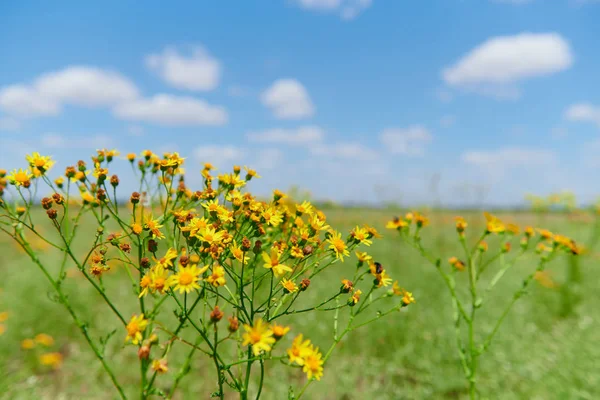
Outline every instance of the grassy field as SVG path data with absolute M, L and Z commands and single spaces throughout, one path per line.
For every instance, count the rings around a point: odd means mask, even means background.
M 405 287 L 414 293 L 416 304 L 353 333 L 341 343 L 326 367 L 323 379 L 311 386 L 306 399 L 456 399 L 466 398 L 466 389 L 455 347 L 455 340 L 449 296 L 438 273 L 409 247 L 403 244 L 393 231 L 385 231 L 384 224 L 394 213 L 380 210 L 333 209 L 326 211 L 330 225 L 346 231 L 355 225 L 368 222 L 378 228 L 385 236 L 372 246 L 370 252 Z M 573 316 L 561 316 L 561 284 L 565 277 L 568 257 L 562 256 L 550 265 L 551 277 L 559 286 L 551 289 L 534 282 L 527 296 L 517 303 L 501 328 L 488 354 L 482 359 L 479 379 L 482 399 L 600 399 L 600 290 L 600 263 L 597 253 L 582 258 L 583 281 L 577 289 L 581 299 Z M 7 330 L 0 338 L 0 399 L 113 399 L 115 392 L 64 308 L 53 301 L 51 289 L 40 272 L 6 235 L 0 235 L 0 311 L 8 311 Z M 96 338 L 118 329 L 107 346 L 107 355 L 124 386 L 138 385 L 139 373 L 135 350 L 118 352 L 123 345 L 124 330 L 117 323 L 107 307 L 72 266 L 68 281 L 68 292 L 72 302 L 90 324 L 92 336 Z M 525 276 L 536 267 L 525 257 L 497 286 L 481 315 L 479 327 L 487 332 Z M 423 244 L 444 259 L 459 254 L 460 246 L 455 235 L 451 212 L 431 214 L 432 224 L 423 231 Z M 548 216 L 542 222 L 534 214 L 498 214 L 501 218 L 524 225 L 535 224 L 583 241 L 589 236 L 592 224 L 584 219 L 573 220 L 565 215 Z M 21 350 L 20 341 L 42 332 L 52 335 L 56 341 L 54 347 L 66 356 L 62 368 L 54 372 L 41 369 L 31 351 Z M 214 389 L 213 367 L 205 356 L 197 356 L 192 363 L 192 371 L 182 383 L 178 398 L 207 398 Z M 263 394 L 265 399 L 286 399 L 289 384 L 300 386 L 305 378 L 302 372 L 274 364 L 268 371 Z M 302 321 L 296 330 L 309 333 L 314 343 L 323 347 L 330 346 L 332 315 L 320 313 Z M 336 290 L 342 277 L 353 272 L 355 259 L 343 264 L 338 264 L 309 287 L 306 301 L 310 302 L 310 292 Z M 132 295 L 127 281 L 116 276 L 125 272 L 120 268 L 114 268 L 103 280 L 107 290 L 119 299 L 127 316 L 136 311 L 126 309 Z M 180 345 L 169 361 L 172 367 L 168 374 L 173 374 L 188 350 Z M 480 231 L 484 220 L 480 213 L 468 213 L 469 230 Z M 77 239 L 82 247 L 91 240 L 94 231 L 82 229 Z M 59 263 L 62 255 L 49 249 L 42 253 L 46 261 Z M 458 284 L 466 290 L 466 275 Z

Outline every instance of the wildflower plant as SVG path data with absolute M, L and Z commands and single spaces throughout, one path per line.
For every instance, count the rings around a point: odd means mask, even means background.
M 322 379 L 325 366 L 337 344 L 350 332 L 413 303 L 414 297 L 391 279 L 385 268 L 363 250 L 381 235 L 371 226 L 357 226 L 345 235 L 330 227 L 324 214 L 307 201 L 296 204 L 277 189 L 269 200 L 260 200 L 244 189 L 251 180 L 259 177 L 254 169 L 234 167 L 232 172 L 213 177 L 213 165 L 204 164 L 201 190 L 194 191 L 187 187 L 183 167 L 184 159 L 176 153 L 166 153 L 161 157 L 149 151 L 125 156 L 137 177 L 136 191 L 123 194 L 118 189 L 123 187 L 118 176 L 110 174 L 109 169 L 120 154 L 114 150 L 97 150 L 90 167 L 83 161 L 66 168 L 64 174 L 53 180 L 48 175 L 55 161 L 37 153 L 27 156 L 28 168 L 0 173 L 0 230 L 14 239 L 39 269 L 53 288 L 56 301 L 64 306 L 101 364 L 121 398 L 127 398 L 135 389 L 123 386 L 114 370 L 107 343 L 121 340 L 119 348 L 138 357 L 140 374 L 139 396 L 143 399 L 153 396 L 172 397 L 184 377 L 189 374 L 194 357 L 206 357 L 215 368 L 214 397 L 224 398 L 227 392 L 238 392 L 241 399 L 261 397 L 266 369 L 275 362 L 304 371 L 306 380 L 296 393 L 290 384 L 289 398 L 300 398 L 312 381 Z M 74 265 L 77 273 L 98 293 L 119 328 L 99 340 L 94 336 L 96 327 L 81 318 L 64 282 L 73 278 L 67 265 Z M 300 331 L 305 313 L 333 313 L 332 340 L 328 343 L 313 343 L 310 333 Z M 75 237 L 81 237 L 80 222 L 86 215 L 96 221 L 95 235 L 79 239 L 87 244 L 83 253 L 75 245 Z M 47 260 L 40 246 L 32 246 L 32 237 L 59 251 L 63 256 L 60 264 Z M 130 282 L 126 303 L 112 299 L 108 287 L 122 287 L 122 278 Z M 185 347 L 188 354 L 181 365 L 169 359 L 175 346 Z M 47 236 L 40 231 L 41 218 L 48 219 L 56 234 Z M 314 280 L 324 280 L 318 293 L 307 295 Z M 356 268 L 347 266 L 333 267 L 356 255 Z M 167 388 L 168 371 L 178 371 Z M 48 189 L 50 194 L 40 199 L 36 194 Z M 128 317 L 124 309 L 137 310 Z M 108 273 L 119 269 L 125 273 Z
M 527 227 L 520 233 L 521 229 L 516 225 L 504 222 L 495 216 L 485 212 L 486 221 L 484 230 L 476 234 L 477 240 L 472 243 L 472 238 L 468 237 L 468 222 L 462 217 L 455 217 L 455 224 L 457 239 L 463 251 L 461 255 L 455 255 L 444 261 L 439 256 L 435 255 L 423 244 L 422 233 L 429 223 L 429 219 L 423 215 L 416 212 L 407 214 L 402 218 L 397 217 L 387 223 L 387 228 L 397 231 L 402 239 L 416 250 L 431 264 L 436 268 L 443 280 L 451 298 L 456 339 L 456 345 L 471 399 L 477 398 L 477 376 L 479 359 L 488 351 L 497 332 L 514 305 L 526 292 L 532 280 L 539 274 L 544 272 L 548 264 L 561 253 L 578 255 L 581 249 L 574 241 L 564 236 L 546 230 Z M 525 261 L 529 264 L 535 263 L 537 267 L 524 278 L 520 287 L 511 295 L 507 296 L 507 303 L 491 329 L 483 332 L 477 322 L 477 318 L 488 303 L 490 294 L 502 278 L 521 261 Z M 468 284 L 465 288 L 457 284 L 459 274 L 468 274 Z M 488 241 L 500 244 L 494 248 L 488 245 Z M 499 240 L 489 240 L 495 235 Z M 518 246 L 519 251 L 512 249 Z

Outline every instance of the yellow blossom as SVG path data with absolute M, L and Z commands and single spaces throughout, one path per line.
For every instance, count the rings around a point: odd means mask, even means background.
M 273 333 L 268 324 L 261 319 L 257 319 L 252 326 L 245 324 L 243 325 L 245 332 L 242 336 L 243 341 L 242 346 L 250 345 L 252 347 L 252 351 L 255 356 L 257 356 L 262 352 L 269 352 L 276 340 L 273 336 Z
M 127 334 L 125 341 L 131 341 L 135 345 L 139 344 L 143 338 L 142 333 L 145 329 L 148 323 L 148 319 L 144 319 L 144 314 L 138 315 L 133 315 L 130 321 L 126 326 Z

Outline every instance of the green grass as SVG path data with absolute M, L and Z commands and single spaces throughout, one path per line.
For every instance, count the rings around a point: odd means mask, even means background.
M 417 303 L 355 332 L 342 341 L 327 365 L 323 379 L 309 388 L 306 399 L 457 399 L 466 397 L 466 388 L 456 349 L 450 298 L 438 273 L 392 232 L 383 228 L 385 221 L 391 217 L 386 211 L 335 208 L 327 212 L 329 223 L 342 231 L 366 222 L 376 226 L 385 236 L 371 247 L 370 253 L 386 267 L 392 277 L 414 293 Z M 548 289 L 534 282 L 526 296 L 517 303 L 502 326 L 489 351 L 480 361 L 479 386 L 481 398 L 495 399 L 600 399 L 600 319 L 599 262 L 597 256 L 589 255 L 582 260 L 583 281 L 577 289 L 581 299 L 574 315 L 562 318 L 560 289 Z M 114 399 L 116 393 L 64 308 L 54 302 L 51 288 L 35 265 L 4 235 L 0 235 L 0 311 L 10 311 L 6 332 L 0 338 L 0 399 Z M 117 329 L 107 348 L 107 358 L 132 397 L 139 384 L 139 368 L 134 347 L 123 348 L 124 331 L 108 308 L 85 280 L 75 272 L 67 281 L 69 298 L 88 323 L 93 337 L 97 338 Z M 478 321 L 479 341 L 487 333 L 524 277 L 535 268 L 534 260 L 525 258 L 504 277 L 484 306 Z M 444 260 L 460 251 L 450 214 L 440 213 L 432 216 L 432 224 L 423 231 L 423 244 Z M 65 363 L 58 372 L 41 370 L 30 353 L 20 349 L 21 340 L 41 332 L 51 334 L 57 342 L 54 348 L 65 354 Z M 178 398 L 208 398 L 215 389 L 213 365 L 206 356 L 198 354 L 194 359 L 191 372 L 182 382 Z M 300 370 L 272 363 L 267 368 L 263 399 L 286 399 L 289 384 L 299 388 L 305 379 Z M 294 320 L 292 328 L 295 333 L 303 332 L 323 349 L 331 344 L 332 316 L 326 313 L 309 314 Z M 344 264 L 337 264 L 323 276 L 313 281 L 303 300 L 308 303 L 338 289 L 340 279 L 353 275 L 355 262 L 354 258 Z M 121 269 L 105 276 L 104 284 L 127 317 L 136 311 L 128 280 Z M 563 214 L 543 220 L 544 227 L 580 240 L 587 239 L 592 225 L 583 221 L 572 221 Z M 159 379 L 159 387 L 167 388 L 188 350 L 179 344 L 169 360 L 171 371 Z M 562 256 L 549 266 L 557 283 L 564 281 L 568 257 Z M 77 247 L 83 251 L 93 240 L 93 227 L 79 231 Z M 521 224 L 535 224 L 536 216 L 520 213 L 513 216 L 498 214 Z M 483 220 L 479 214 L 469 213 L 469 230 L 480 232 Z M 59 264 L 62 255 L 46 249 L 41 255 L 46 263 Z M 466 275 L 457 284 L 463 289 L 467 288 Z M 491 266 L 487 278 L 494 273 Z M 187 338 L 194 340 L 190 331 Z

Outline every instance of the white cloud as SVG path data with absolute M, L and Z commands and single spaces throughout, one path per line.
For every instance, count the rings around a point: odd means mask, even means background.
M 18 117 L 25 118 L 31 117 L 56 115 L 60 113 L 61 109 L 60 103 L 54 99 L 49 99 L 42 96 L 33 88 L 23 85 L 11 85 L 0 89 L 0 108 L 7 113 Z
M 285 129 L 279 128 L 271 129 L 259 132 L 251 132 L 246 135 L 249 141 L 267 143 L 279 143 L 291 145 L 300 145 L 309 146 L 321 142 L 324 136 L 324 131 L 320 128 L 316 126 L 305 126 L 294 129 Z
M 21 125 L 20 121 L 16 119 L 8 117 L 0 117 L 0 131 L 15 131 L 20 129 Z
M 296 3 L 302 8 L 324 13 L 334 13 L 339 14 L 340 17 L 345 20 L 352 20 L 365 10 L 372 5 L 372 0 L 296 0 Z
M 303 85 L 298 81 L 294 79 L 278 79 L 271 86 L 262 93 L 261 100 L 264 105 L 272 110 L 276 118 L 283 119 L 300 119 L 312 116 L 315 112 L 313 104 L 307 91 Z
M 201 46 L 197 46 L 192 49 L 191 55 L 187 56 L 181 55 L 175 48 L 167 48 L 160 54 L 152 54 L 146 57 L 145 62 L 148 68 L 160 76 L 167 82 L 176 88 L 197 91 L 209 91 L 215 89 L 219 83 L 221 71 L 221 67 L 219 61 L 213 57 Z
M 118 104 L 113 110 L 114 115 L 125 120 L 146 121 L 168 126 L 222 125 L 226 123 L 228 119 L 228 115 L 224 107 L 211 105 L 202 100 L 184 96 L 176 96 L 165 94 L 158 94 L 152 97 L 136 99 L 131 101 Z
M 596 124 L 600 129 L 600 106 L 596 106 L 589 103 L 581 103 L 572 105 L 566 110 L 565 114 L 565 118 L 571 121 L 586 122 L 590 122 Z
M 43 97 L 55 99 L 63 103 L 93 107 L 94 106 L 107 106 L 137 97 L 138 91 L 134 84 L 118 73 L 93 67 L 75 66 L 63 70 L 42 75 L 33 85 Z
M 432 142 L 433 138 L 430 132 L 424 127 L 420 125 L 413 125 L 406 128 L 388 128 L 383 131 L 380 136 L 381 142 L 386 146 L 387 150 L 393 154 L 417 155 L 421 155 L 424 153 L 426 145 Z
M 138 91 L 134 84 L 126 78 L 115 72 L 88 66 L 72 66 L 61 70 L 44 74 L 39 77 L 30 85 L 13 85 L 0 89 L 0 106 L 5 112 L 20 117 L 30 117 L 56 115 L 60 113 L 64 104 L 91 107 L 108 106 L 137 97 Z
M 260 171 L 271 170 L 275 168 L 280 165 L 284 158 L 283 152 L 281 150 L 274 148 L 269 148 L 258 151 L 256 154 L 256 160 L 250 163 L 251 167 L 256 169 Z
M 478 150 L 466 151 L 461 156 L 461 160 L 465 163 L 480 167 L 506 169 L 504 168 L 539 166 L 543 166 L 551 164 L 556 161 L 556 156 L 552 151 L 541 149 L 512 147 L 514 148 L 505 148 L 488 151 Z
M 378 159 L 379 155 L 376 151 L 359 143 L 349 142 L 342 142 L 344 143 L 339 143 L 327 145 L 321 145 L 313 147 L 310 150 L 313 155 L 327 157 L 327 158 L 346 159 L 356 161 L 366 161 Z
M 226 145 L 206 145 L 195 148 L 193 153 L 196 160 L 201 163 L 210 162 L 219 168 L 228 169 L 233 165 L 241 162 L 245 157 L 245 150 L 236 146 Z
M 573 58 L 569 44 L 562 36 L 556 33 L 523 33 L 511 36 L 500 36 L 489 39 L 472 50 L 452 66 L 444 69 L 441 76 L 448 85 L 501 98 L 514 98 L 519 96 L 519 92 L 515 85 L 518 81 L 528 78 L 551 75 L 569 68 L 573 63 Z
M 60 149 L 94 149 L 115 147 L 115 142 L 113 138 L 107 135 L 100 134 L 90 135 L 82 135 L 66 137 L 64 135 L 56 133 L 46 133 L 41 136 L 40 141 L 42 147 Z

